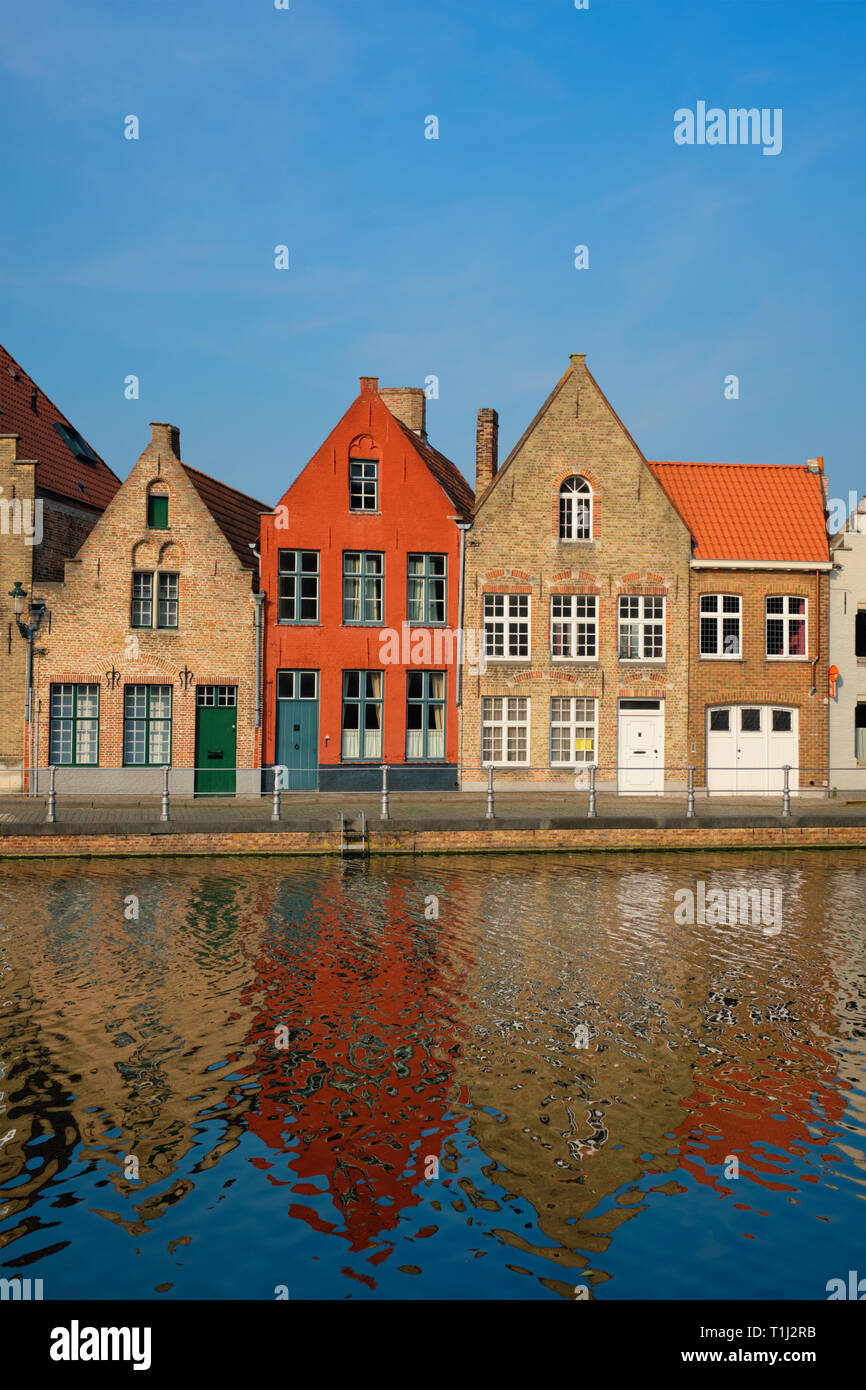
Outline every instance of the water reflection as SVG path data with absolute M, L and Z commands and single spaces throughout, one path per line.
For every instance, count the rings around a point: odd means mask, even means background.
M 739 1297 L 822 1297 L 825 1280 L 855 1266 L 864 1191 L 865 856 L 754 855 L 447 858 L 342 865 L 334 860 L 3 864 L 0 889 L 0 1267 L 45 1277 L 47 1296 L 269 1297 L 284 1282 L 295 1296 L 569 1297 L 583 1283 L 598 1297 L 723 1297 L 735 1263 Z M 746 923 L 675 925 L 674 893 L 716 888 L 780 888 L 784 907 L 780 934 Z M 123 917 L 128 894 L 140 899 L 138 921 Z M 432 894 L 440 916 L 424 916 Z

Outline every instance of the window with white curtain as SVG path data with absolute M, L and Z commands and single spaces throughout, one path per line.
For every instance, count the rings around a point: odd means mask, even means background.
M 407 734 L 406 759 L 445 759 L 445 672 L 409 671 L 407 675 Z

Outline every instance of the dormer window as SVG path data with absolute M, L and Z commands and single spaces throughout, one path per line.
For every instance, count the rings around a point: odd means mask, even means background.
M 592 540 L 592 491 L 589 483 L 583 477 L 573 476 L 563 481 L 559 493 L 559 539 L 564 541 Z
M 350 511 L 359 512 L 376 512 L 378 508 L 378 461 L 371 459 L 354 459 L 350 460 Z

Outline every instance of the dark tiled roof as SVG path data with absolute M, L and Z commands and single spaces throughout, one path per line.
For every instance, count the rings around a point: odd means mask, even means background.
M 94 461 L 86 462 L 75 455 L 68 442 L 53 428 L 56 422 L 81 439 L 79 433 L 4 348 L 0 345 L 0 434 L 19 434 L 18 458 L 37 461 L 36 482 L 39 491 L 56 495 L 100 511 L 104 510 L 120 486 L 120 480 L 102 459 L 92 450 Z M 35 391 L 36 412 L 31 406 Z
M 271 505 L 256 500 L 223 483 L 219 482 L 196 469 L 184 464 L 184 469 L 203 501 L 244 566 L 257 571 L 258 565 L 249 543 L 258 546 L 260 535 L 260 514 L 273 511 Z
M 431 472 L 446 492 L 461 518 L 470 519 L 474 504 L 474 493 L 455 464 L 433 447 L 428 441 L 412 431 L 395 416 L 396 422 L 412 444 Z

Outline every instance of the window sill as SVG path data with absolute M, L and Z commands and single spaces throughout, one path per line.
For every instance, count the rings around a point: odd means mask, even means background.
M 769 662 L 774 662 L 782 664 L 802 663 L 807 665 L 811 659 L 807 656 L 773 656 L 765 654 L 765 660 Z
M 576 665 L 597 666 L 600 664 L 600 657 L 595 657 L 591 658 L 587 657 L 556 657 L 551 655 L 551 664 L 556 665 L 572 666 Z
M 662 666 L 666 664 L 666 657 L 658 658 L 625 658 L 619 657 L 618 661 L 620 665 L 634 667 L 643 665 L 657 667 Z
M 309 627 L 322 626 L 321 620 L 285 620 L 277 619 L 275 625 L 295 628 L 300 627 Z
M 531 656 L 510 657 L 492 656 L 486 655 L 485 660 L 487 666 L 496 665 L 527 665 L 531 664 Z
M 699 660 L 709 662 L 734 663 L 745 663 L 745 658 L 741 656 L 729 656 L 719 655 L 699 654 Z

